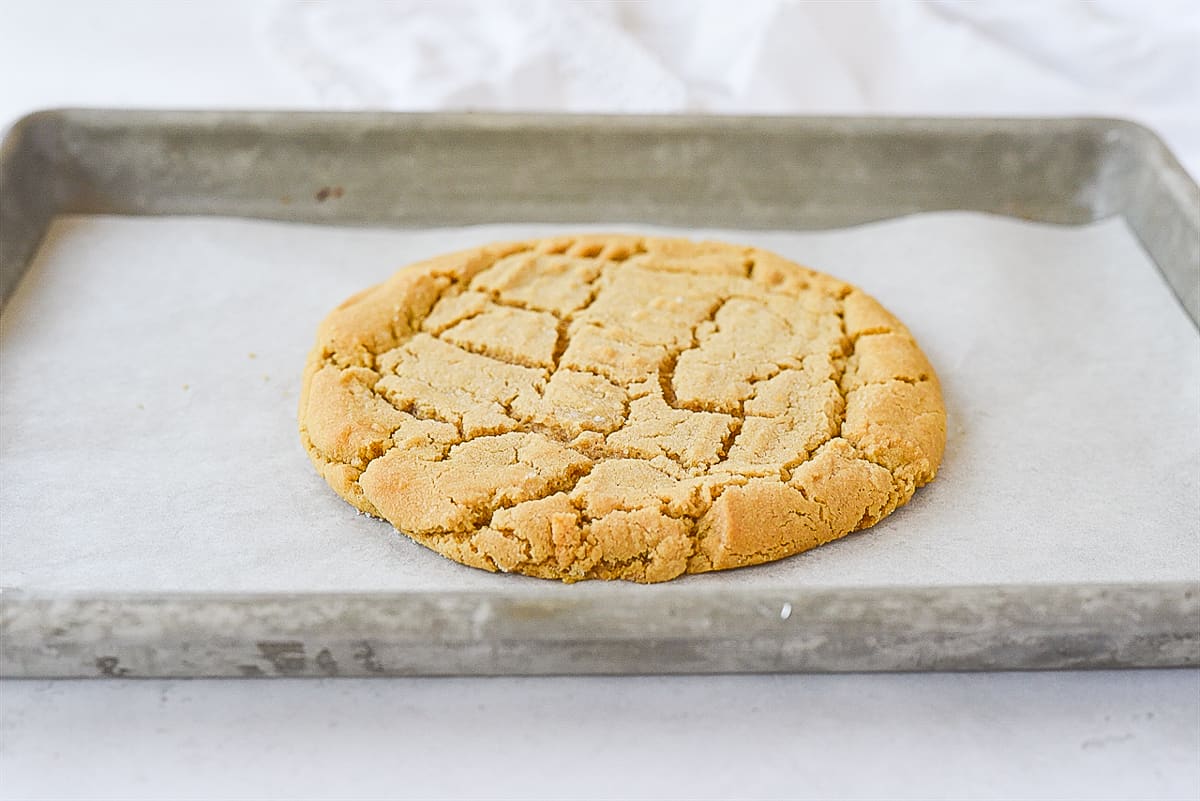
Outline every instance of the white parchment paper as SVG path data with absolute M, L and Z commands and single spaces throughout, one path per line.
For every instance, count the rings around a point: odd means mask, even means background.
M 464 568 L 416 545 L 381 521 L 358 515 L 317 477 L 298 442 L 295 420 L 300 371 L 319 320 L 343 298 L 417 259 L 490 241 L 576 230 L 671 231 L 639 225 L 513 225 L 410 231 L 339 228 L 226 219 L 78 217 L 58 220 L 0 322 L 0 586 L 33 590 L 264 591 L 505 588 L 536 583 L 561 593 L 573 588 Z M 1200 336 L 1122 220 L 1079 228 L 1058 228 L 966 213 L 925 215 L 832 232 L 676 231 L 758 245 L 858 284 L 907 322 L 940 373 L 949 414 L 949 441 L 940 476 L 905 508 L 865 532 L 773 565 L 682 579 L 678 585 L 824 586 L 1176 580 L 1200 578 Z M 666 591 L 616 583 L 604 592 Z

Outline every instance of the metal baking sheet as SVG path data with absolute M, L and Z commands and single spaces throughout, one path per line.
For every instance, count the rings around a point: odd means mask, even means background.
M 54 213 L 217 214 L 425 229 L 482 222 L 637 220 L 695 228 L 785 229 L 823 228 L 942 208 L 965 208 L 1075 224 L 1120 213 L 1128 220 L 1195 321 L 1197 189 L 1151 135 L 1129 124 L 1098 121 L 996 121 L 728 119 L 52 112 L 20 124 L 4 145 L 0 241 L 7 295 Z M 4 675 L 271 675 L 922 669 L 1194 664 L 1198 662 L 1197 528 L 1186 518 L 1169 521 L 1172 547 L 1130 557 L 1128 564 L 1031 571 L 999 587 L 934 578 L 919 585 L 822 582 L 764 568 L 649 589 L 620 585 L 566 587 L 484 574 L 469 586 L 423 584 L 417 590 L 297 592 L 284 581 L 247 594 L 246 587 L 170 579 L 135 595 L 136 583 L 111 582 L 125 594 L 42 581 L 3 596 Z M 1163 286 L 1157 314 L 1184 316 Z M 36 525 L 26 504 L 3 516 Z M 1110 526 L 1113 545 L 1138 539 Z M 213 590 L 202 595 L 166 591 L 196 587 Z M 830 570 L 854 558 L 854 544 Z

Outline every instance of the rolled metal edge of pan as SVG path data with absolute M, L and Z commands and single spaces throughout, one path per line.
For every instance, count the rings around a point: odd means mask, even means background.
M 1141 124 L 1124 120 L 1102 120 L 1109 149 L 1102 173 L 1111 213 L 1123 214 L 1136 235 L 1148 252 L 1194 325 L 1200 328 L 1200 188 L 1157 134 Z
M 622 116 L 475 113 L 141 111 L 67 109 L 50 113 L 60 122 L 60 164 L 77 183 L 65 210 L 82 213 L 217 214 L 300 221 L 413 226 L 510 221 L 575 222 L 634 217 L 664 224 L 762 228 L 828 228 L 932 210 L 969 209 L 1056 223 L 1084 223 L 1105 212 L 1091 188 L 1104 165 L 1105 144 L 1096 120 L 846 117 Z M 337 202 L 324 202 L 321 190 L 341 186 Z
M 0 308 L 10 298 L 37 250 L 53 217 L 60 212 L 69 193 L 70 171 L 62 169 L 60 135 L 65 113 L 56 111 L 38 111 L 22 117 L 10 127 L 0 144 Z
M 1020 585 L 929 588 L 889 587 L 719 591 L 683 587 L 613 600 L 612 593 L 587 590 L 570 596 L 538 590 L 500 594 L 470 592 L 385 594 L 40 596 L 6 593 L 0 601 L 0 674 L 9 677 L 201 677 L 615 674 L 645 673 L 915 671 L 1171 667 L 1200 665 L 1200 583 L 1139 585 Z

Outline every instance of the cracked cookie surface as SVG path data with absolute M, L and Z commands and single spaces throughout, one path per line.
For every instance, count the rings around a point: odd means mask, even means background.
M 318 471 L 345 500 L 445 556 L 471 566 L 568 581 L 595 578 L 649 582 L 780 559 L 875 524 L 935 476 L 945 444 L 945 413 L 936 374 L 906 328 L 872 298 L 849 285 L 761 250 L 719 243 L 611 235 L 587 235 L 491 245 L 418 263 L 344 302 L 323 321 L 304 373 L 299 413 L 301 439 Z

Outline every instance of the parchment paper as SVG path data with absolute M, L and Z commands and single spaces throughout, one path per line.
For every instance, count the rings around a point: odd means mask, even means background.
M 359 591 L 394 589 L 491 589 L 538 583 L 557 593 L 572 587 L 463 568 L 411 542 L 385 523 L 357 514 L 317 477 L 298 442 L 295 422 L 299 375 L 319 320 L 345 297 L 419 258 L 495 240 L 579 230 L 670 231 L 639 225 L 511 225 L 413 231 L 353 229 L 225 219 L 88 217 L 59 219 L 0 322 L 0 586 L 30 590 Z M 1200 336 L 1124 223 L 1116 219 L 1083 228 L 1058 228 L 966 213 L 944 212 L 831 232 L 677 231 L 766 247 L 864 287 L 908 324 L 940 373 L 949 414 L 949 442 L 940 475 L 905 508 L 863 533 L 771 565 L 681 580 L 718 586 L 754 583 L 763 587 L 1175 580 L 1200 578 Z M 616 583 L 604 592 L 663 591 Z

